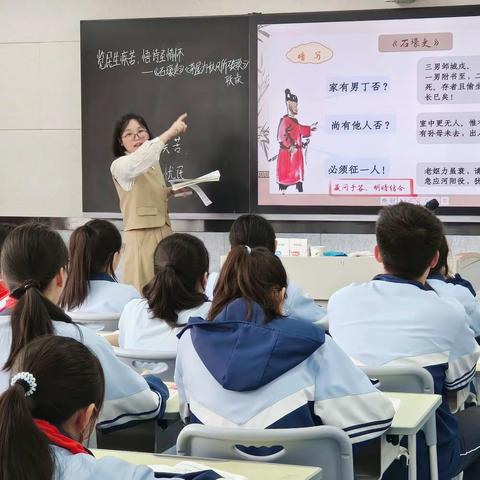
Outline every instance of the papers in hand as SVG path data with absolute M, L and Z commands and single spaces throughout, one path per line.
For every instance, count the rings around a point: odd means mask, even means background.
M 148 465 L 154 472 L 176 473 L 183 474 L 197 472 L 207 470 L 212 470 L 214 471 L 223 478 L 227 480 L 248 480 L 247 477 L 240 475 L 234 474 L 220 470 L 211 466 L 195 462 L 189 461 L 182 461 L 177 464 L 173 467 L 165 465 Z
M 200 198 L 206 207 L 212 203 L 212 202 L 198 185 L 198 184 L 210 182 L 218 182 L 220 179 L 220 172 L 217 170 L 209 173 L 200 177 L 193 179 L 171 182 L 173 192 L 186 188 L 192 189 Z
M 194 179 L 189 179 L 176 182 L 172 185 L 172 190 L 175 191 L 188 187 L 199 184 L 209 182 L 215 182 L 220 180 L 220 174 L 219 170 L 215 170 L 205 175 L 198 177 Z

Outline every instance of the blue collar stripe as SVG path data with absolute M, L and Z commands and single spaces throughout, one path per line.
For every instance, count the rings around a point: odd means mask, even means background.
M 105 272 L 97 272 L 99 273 L 95 273 L 91 274 L 89 280 L 91 281 L 95 281 L 99 280 L 113 282 L 115 283 L 116 281 L 113 277 Z
M 409 284 L 417 287 L 423 290 L 428 291 L 433 291 L 432 287 L 427 283 L 423 284 L 416 280 L 411 280 L 402 278 L 394 275 L 388 274 L 379 274 L 374 277 L 373 280 L 384 281 L 394 283 Z

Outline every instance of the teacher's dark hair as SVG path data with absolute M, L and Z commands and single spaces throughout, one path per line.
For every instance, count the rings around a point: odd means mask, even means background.
M 115 158 L 125 155 L 125 151 L 122 142 L 122 136 L 128 124 L 131 120 L 135 120 L 143 127 L 147 130 L 150 139 L 153 138 L 152 134 L 144 118 L 134 113 L 128 113 L 120 118 L 115 125 L 113 136 L 113 140 L 112 147 Z
M 143 288 L 143 294 L 147 301 L 151 314 L 155 317 L 164 321 L 172 328 L 183 326 L 178 323 L 178 311 L 189 309 L 202 305 L 208 299 L 199 288 L 209 268 L 209 255 L 204 243 L 198 238 L 192 235 L 183 233 L 175 233 L 161 240 L 157 246 L 154 255 L 154 267 L 155 277 Z
M 59 427 L 78 411 L 92 404 L 96 407 L 89 424 L 89 430 L 82 435 L 91 434 L 104 400 L 104 375 L 99 360 L 88 348 L 76 340 L 66 337 L 46 335 L 33 341 L 20 351 L 12 370 L 12 374 L 24 371 L 33 374 L 37 384 L 36 390 L 29 396 L 25 396 L 25 385 L 20 381 L 9 387 L 0 398 L 0 479 L 30 480 L 34 478 L 38 480 L 53 480 L 55 469 L 54 456 L 47 438 L 36 424 L 35 420 L 42 420 Z
M 68 262 L 68 250 L 60 235 L 55 231 L 45 225 L 37 223 L 28 223 L 14 229 L 7 237 L 3 246 L 1 257 L 1 269 L 3 277 L 10 291 L 10 296 L 18 300 L 11 315 L 12 338 L 10 352 L 3 369 L 7 371 L 11 369 L 17 354 L 27 343 L 40 336 L 54 333 L 53 320 L 68 323 L 73 323 L 70 317 L 61 309 L 47 298 L 43 293 L 62 268 L 67 268 Z
M 94 219 L 79 227 L 72 233 L 69 244 L 70 256 L 69 275 L 66 281 L 65 287 L 60 298 L 59 305 L 66 310 L 71 310 L 83 304 L 89 292 L 90 277 L 97 273 L 107 273 L 116 280 L 113 263 L 115 254 L 121 250 L 122 242 L 120 232 L 111 222 L 101 219 Z

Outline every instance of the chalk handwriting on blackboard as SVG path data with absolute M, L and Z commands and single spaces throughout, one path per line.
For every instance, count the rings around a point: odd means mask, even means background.
M 167 182 L 185 180 L 183 174 L 184 170 L 184 166 L 182 165 L 168 165 L 165 169 L 164 177 Z
M 226 86 L 244 85 L 242 74 L 249 66 L 249 60 L 241 58 L 204 59 L 184 63 L 184 53 L 182 47 L 173 47 L 161 49 L 143 49 L 139 51 L 132 49 L 127 49 L 114 51 L 110 50 L 106 51 L 98 49 L 96 57 L 98 70 L 109 70 L 115 68 L 126 68 L 133 67 L 138 65 L 142 67 L 141 74 L 159 77 L 178 77 L 184 75 L 195 77 L 200 76 L 217 74 L 222 75 Z

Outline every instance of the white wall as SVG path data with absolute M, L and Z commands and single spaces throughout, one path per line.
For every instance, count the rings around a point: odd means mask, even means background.
M 181 1 L 143 0 L 0 0 L 0 161 L 2 176 L 0 192 L 0 216 L 26 216 L 81 217 L 81 157 L 80 66 L 79 21 L 89 19 L 235 14 L 255 12 L 271 13 L 276 12 L 344 10 L 386 8 L 402 8 L 397 5 L 379 0 L 299 0 L 293 2 L 285 0 L 187 0 Z M 474 1 L 449 1 L 419 0 L 409 6 L 465 5 L 479 3 Z

